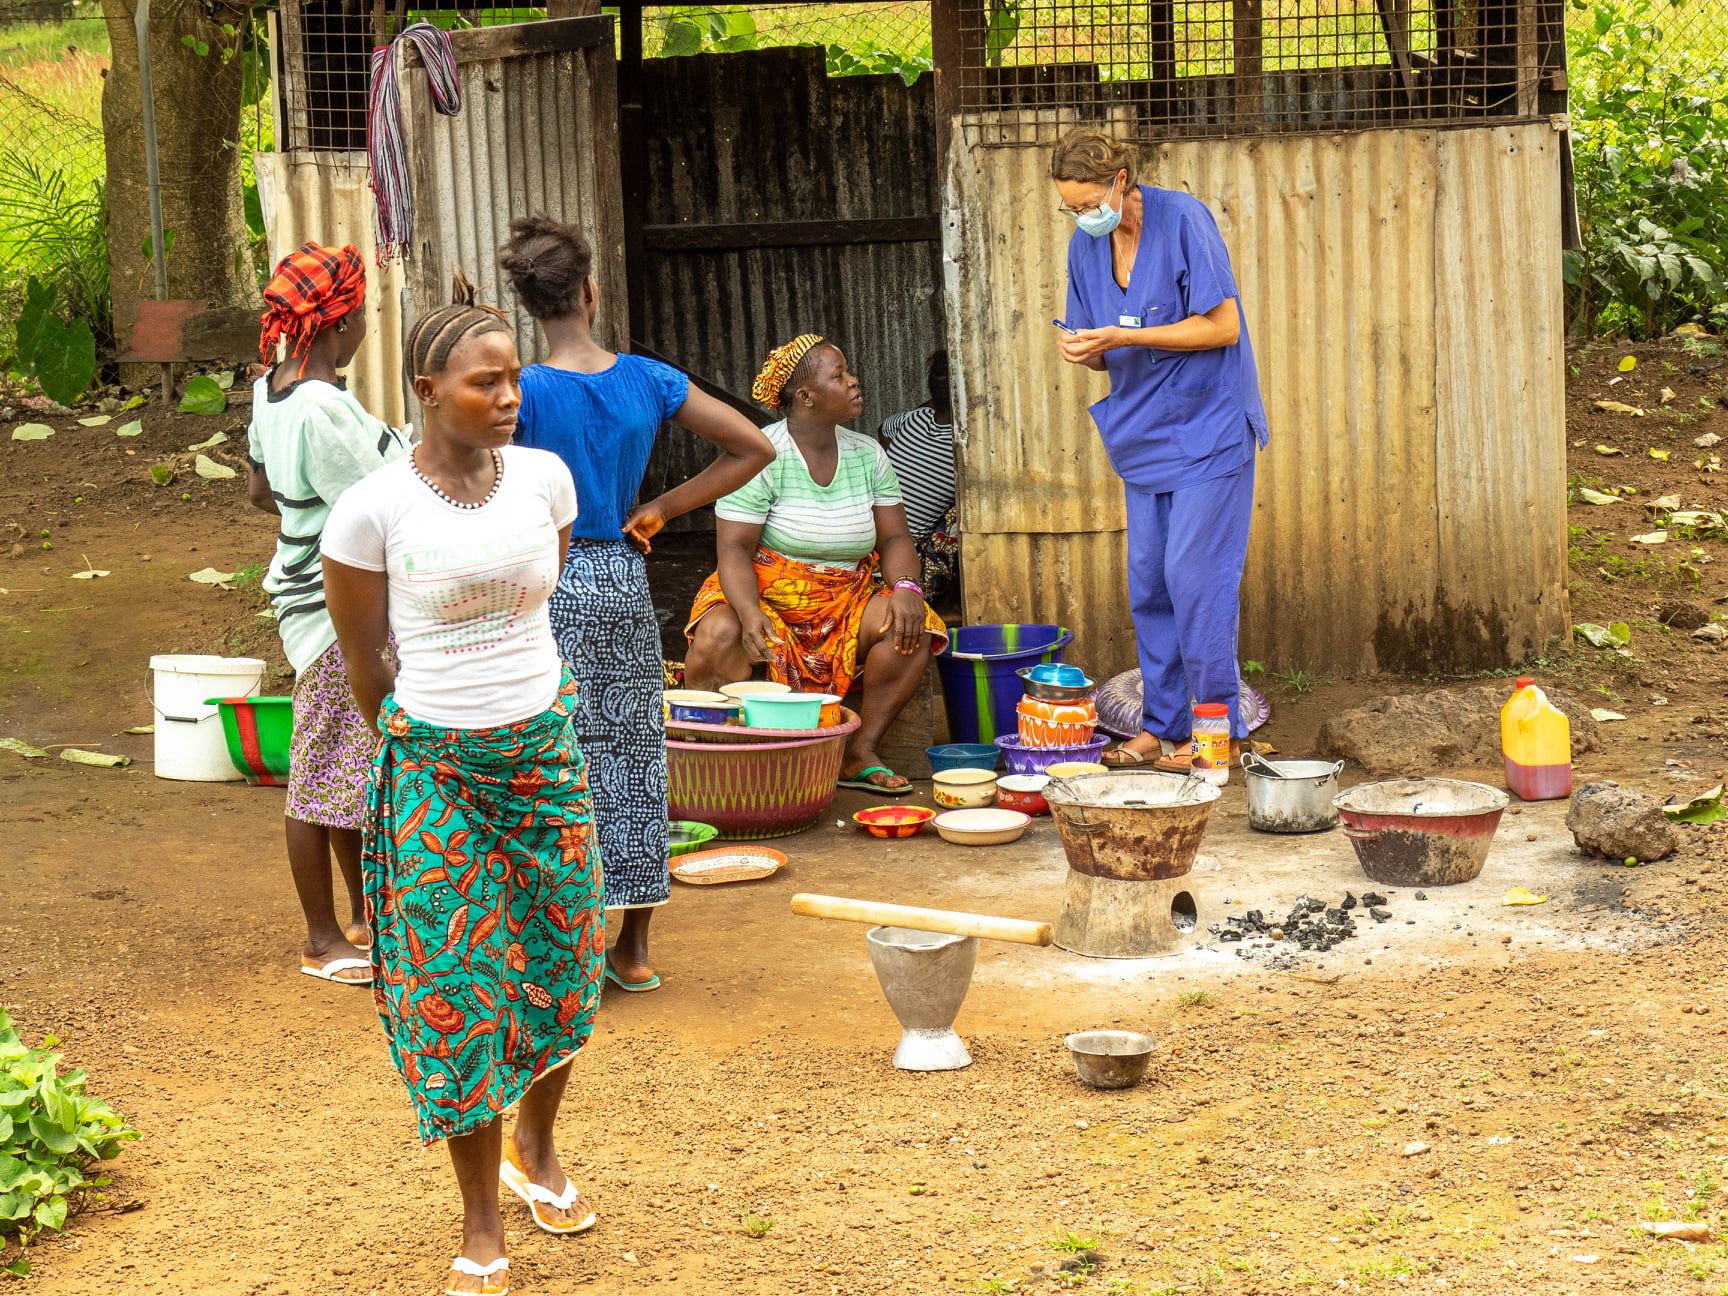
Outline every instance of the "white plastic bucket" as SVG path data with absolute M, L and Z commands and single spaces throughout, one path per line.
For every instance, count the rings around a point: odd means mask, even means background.
M 154 655 L 149 664 L 153 673 L 154 759 L 156 776 L 166 779 L 207 782 L 242 781 L 243 775 L 235 768 L 229 756 L 218 709 L 205 703 L 208 698 L 251 696 L 260 691 L 266 663 L 259 659 L 196 655 Z

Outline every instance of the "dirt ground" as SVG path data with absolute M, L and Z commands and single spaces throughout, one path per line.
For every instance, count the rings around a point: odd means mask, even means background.
M 554 1240 L 509 1211 L 515 1291 L 746 1293 L 1189 1292 L 1728 1293 L 1728 1243 L 1659 1242 L 1638 1229 L 1644 1219 L 1722 1219 L 1728 1178 L 1728 1008 L 1720 895 L 1728 882 L 1728 825 L 1689 830 L 1676 858 L 1630 870 L 1577 857 L 1554 804 L 1508 816 L 1481 880 L 1425 902 L 1394 893 L 1387 924 L 1283 972 L 1215 941 L 1171 959 L 1116 963 L 987 942 L 958 1025 L 976 1060 L 958 1073 L 906 1075 L 887 1064 L 898 1031 L 870 972 L 861 929 L 791 918 L 786 899 L 801 889 L 1049 918 L 1059 905 L 1065 866 L 1048 823 L 1014 847 L 968 852 L 932 842 L 868 843 L 835 824 L 863 801 L 843 794 L 830 821 L 787 843 L 789 869 L 757 886 L 681 890 L 654 923 L 662 992 L 606 998 L 592 1044 L 574 1070 L 560 1150 L 603 1217 L 593 1234 Z M 246 506 L 240 481 L 199 478 L 186 448 L 223 429 L 236 438 L 203 453 L 236 467 L 244 417 L 168 417 L 147 409 L 137 438 L 57 417 L 52 440 L 0 445 L 0 735 L 131 754 L 123 772 L 0 757 L 0 995 L 31 1040 L 49 1031 L 144 1136 L 119 1158 L 106 1198 L 31 1248 L 29 1290 L 51 1293 L 428 1293 L 438 1291 L 460 1219 L 443 1152 L 420 1149 L 368 997 L 295 974 L 298 916 L 281 856 L 278 791 L 155 780 L 149 738 L 117 732 L 148 720 L 147 656 L 175 650 L 263 655 L 282 689 L 287 677 L 255 581 L 276 527 Z M 1534 671 L 1623 714 L 1579 770 L 1659 793 L 1708 787 L 1728 765 L 1728 649 L 1661 626 L 1677 602 L 1719 619 L 1728 605 L 1728 540 L 1691 536 L 1643 546 L 1643 500 L 1677 492 L 1688 507 L 1728 507 L 1724 475 L 1698 468 L 1694 437 L 1728 430 L 1721 351 L 1663 343 L 1622 376 L 1619 350 L 1577 352 L 1569 424 L 1574 485 L 1638 489 L 1620 504 L 1573 506 L 1573 620 L 1632 625 L 1631 656 L 1561 643 Z M 1194 879 L 1203 925 L 1256 906 L 1280 913 L 1304 891 L 1333 900 L 1366 882 L 1339 835 L 1291 842 L 1247 833 L 1235 784 L 1221 803 Z M 1276 716 L 1261 736 L 1300 756 L 1327 715 L 1362 698 L 1435 681 L 1265 676 Z M 1151 1030 L 1160 1044 L 1147 1082 L 1120 1094 L 1080 1086 L 1060 1042 L 1066 1031 L 1110 1024 Z M 702 546 L 666 544 L 653 573 L 668 628 L 687 602 Z M 1535 909 L 1499 905 L 1511 884 L 1551 896 Z M 203 567 L 239 574 L 231 590 L 187 581 Z M 1593 411 L 1598 398 L 1649 410 L 1644 417 Z

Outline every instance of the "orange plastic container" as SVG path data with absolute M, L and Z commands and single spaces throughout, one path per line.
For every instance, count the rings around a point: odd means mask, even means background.
M 1092 699 L 1085 698 L 1069 701 L 1058 701 L 1036 698 L 1029 695 L 1022 698 L 1018 705 L 1018 727 L 1021 746 L 1032 749 L 1066 748 L 1083 746 L 1091 741 L 1097 724 L 1097 709 Z
M 1572 790 L 1572 776 L 1569 721 L 1566 715 L 1553 705 L 1531 677 L 1518 677 L 1515 692 L 1501 710 L 1501 734 L 1507 787 L 1523 801 L 1569 798 Z

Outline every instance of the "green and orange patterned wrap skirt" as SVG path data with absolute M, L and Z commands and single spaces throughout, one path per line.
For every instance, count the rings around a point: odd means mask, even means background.
M 753 559 L 761 607 L 777 642 L 769 648 L 768 677 L 801 692 L 829 692 L 845 698 L 862 672 L 857 653 L 862 621 L 874 600 L 888 593 L 875 554 L 849 568 L 800 561 L 766 548 L 759 548 Z M 692 637 L 701 618 L 726 601 L 717 572 L 709 576 L 697 594 L 686 627 L 686 639 Z M 949 640 L 947 628 L 936 612 L 925 605 L 925 626 L 933 652 L 940 652 Z
M 570 1060 L 588 1038 L 599 1000 L 604 948 L 601 870 L 584 765 L 570 722 L 576 689 L 567 669 L 559 695 L 548 712 L 519 724 L 480 730 L 452 730 L 419 723 L 387 697 L 380 716 L 385 738 L 375 763 L 376 785 L 363 862 L 377 1004 L 394 1060 L 407 1084 L 424 1143 L 473 1132 L 509 1110 L 541 1075 Z

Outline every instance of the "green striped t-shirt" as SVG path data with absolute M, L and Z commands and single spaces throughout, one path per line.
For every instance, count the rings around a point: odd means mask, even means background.
M 838 429 L 839 458 L 833 481 L 826 486 L 816 485 L 791 435 L 785 420 L 762 429 L 776 451 L 776 459 L 742 487 L 715 503 L 716 516 L 722 520 L 762 525 L 761 546 L 796 560 L 850 566 L 864 559 L 876 548 L 877 537 L 874 508 L 903 503 L 900 483 L 885 451 L 874 439 L 844 428 Z
M 271 599 L 286 657 L 297 674 L 309 668 L 335 641 L 335 632 L 325 605 L 320 548 L 323 528 L 332 506 L 344 491 L 377 468 L 407 453 L 408 430 L 397 430 L 368 413 L 345 387 L 314 379 L 300 380 L 278 391 L 270 391 L 270 374 L 255 382 L 247 455 L 268 477 L 281 522 L 275 553 L 261 587 Z

